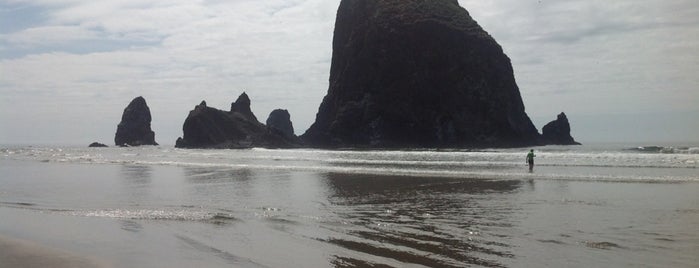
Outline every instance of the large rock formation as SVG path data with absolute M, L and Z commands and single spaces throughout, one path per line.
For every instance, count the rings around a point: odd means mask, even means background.
M 320 107 L 315 122 L 301 138 L 314 147 L 368 147 L 373 148 L 418 147 L 457 147 L 522 146 L 536 144 L 540 136 L 526 113 L 514 76 L 510 60 L 492 37 L 479 26 L 455 0 L 342 0 L 337 15 L 334 36 L 329 90 Z
M 115 135 L 115 144 L 118 146 L 129 146 L 152 145 L 158 145 L 154 138 L 155 134 L 151 129 L 151 114 L 144 98 L 140 96 L 131 101 L 131 102 L 125 109 L 123 113 L 121 122 L 118 124 L 117 131 Z
M 231 106 L 231 111 L 224 111 L 209 107 L 203 102 L 190 112 L 184 123 L 183 128 L 184 135 L 176 141 L 176 147 L 181 148 L 230 148 L 228 149 L 257 147 L 270 148 L 291 148 L 300 146 L 298 141 L 289 138 L 278 132 L 270 130 L 256 119 L 250 108 L 250 100 L 244 92 Z
M 542 139 L 544 144 L 559 145 L 580 145 L 580 143 L 576 142 L 570 133 L 570 125 L 566 115 L 563 112 L 557 116 L 557 119 L 545 125 L 542 130 Z

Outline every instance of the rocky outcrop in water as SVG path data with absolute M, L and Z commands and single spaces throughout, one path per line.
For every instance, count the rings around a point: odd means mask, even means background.
M 109 146 L 106 145 L 98 142 L 94 142 L 92 143 L 87 147 L 92 148 L 104 148 Z
M 301 138 L 313 147 L 363 147 L 367 148 L 446 147 L 522 146 L 537 144 L 540 136 L 525 111 L 510 61 L 496 41 L 475 22 L 456 0 L 342 0 L 338 11 L 335 27 L 329 89 L 319 109 L 315 122 Z
M 158 145 L 154 138 L 155 134 L 151 129 L 151 114 L 144 98 L 140 96 L 131 101 L 131 102 L 125 109 L 123 113 L 121 122 L 118 124 L 117 131 L 115 135 L 115 144 L 118 146 L 130 146 L 153 145 Z
M 580 143 L 576 142 L 570 133 L 571 131 L 569 122 L 567 116 L 563 112 L 557 116 L 557 119 L 545 125 L 542 130 L 542 139 L 544 144 L 557 145 L 580 145 Z
M 300 142 L 291 139 L 279 132 L 270 130 L 263 124 L 259 122 L 252 112 L 250 106 L 250 99 L 244 92 L 231 106 L 231 111 L 224 111 L 209 107 L 203 102 L 195 107 L 189 114 L 184 123 L 183 128 L 184 135 L 176 141 L 176 147 L 181 148 L 227 148 L 231 149 L 260 147 L 265 148 L 292 148 L 300 146 Z
M 289 111 L 281 109 L 278 109 L 271 112 L 267 120 L 266 119 L 266 124 L 269 129 L 273 131 L 277 131 L 285 136 L 290 138 L 295 137 L 293 125 L 291 121 Z

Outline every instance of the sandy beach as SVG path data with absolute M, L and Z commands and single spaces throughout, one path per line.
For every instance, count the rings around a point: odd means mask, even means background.
M 45 247 L 29 241 L 0 236 L 0 267 L 15 268 L 23 267 L 24 268 L 42 268 L 46 267 L 65 268 L 101 268 L 110 267 L 87 258 L 74 255 L 70 253 L 55 249 Z
M 164 152 L 154 149 L 91 151 L 84 149 L 55 156 L 57 151 L 29 151 L 26 155 L 40 160 L 0 160 L 0 262 L 7 267 L 87 267 L 465 267 L 697 267 L 699 247 L 699 197 L 699 183 L 692 181 L 694 168 L 652 167 L 598 167 L 587 154 L 577 155 L 566 152 L 539 153 L 543 160 L 577 157 L 582 164 L 573 168 L 543 164 L 530 175 L 525 165 L 508 167 L 508 152 L 408 152 L 198 151 Z M 441 169 L 450 169 L 449 176 L 432 176 Z M 344 157 L 345 164 L 338 160 L 324 162 L 315 159 Z M 121 161 L 121 157 L 129 163 L 93 163 L 97 161 Z M 659 155 L 660 159 L 682 159 L 678 156 Z M 390 175 L 394 170 L 408 170 L 407 174 Z M 648 155 L 632 154 L 633 162 Z M 615 177 L 600 177 L 604 173 L 621 174 Z M 476 174 L 499 174 L 491 177 L 472 176 Z M 517 153 L 511 161 L 523 162 Z M 627 156 L 608 155 L 623 160 Z

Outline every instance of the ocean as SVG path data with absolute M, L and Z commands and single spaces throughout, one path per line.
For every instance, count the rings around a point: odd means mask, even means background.
M 643 146 L 632 144 L 604 144 L 596 145 L 535 147 L 536 167 L 530 173 L 524 159 L 529 149 L 437 150 L 318 150 L 314 149 L 184 150 L 169 147 L 95 148 L 44 146 L 2 146 L 0 157 L 0 240 L 17 239 L 60 251 L 60 255 L 91 260 L 95 267 L 584 267 L 699 267 L 699 145 Z

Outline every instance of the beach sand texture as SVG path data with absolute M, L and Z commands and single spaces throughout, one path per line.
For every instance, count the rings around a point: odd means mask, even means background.
M 44 268 L 48 267 L 61 268 L 102 268 L 109 267 L 92 260 L 74 255 L 70 253 L 45 247 L 35 243 L 28 241 L 5 237 L 0 237 L 0 268 Z

